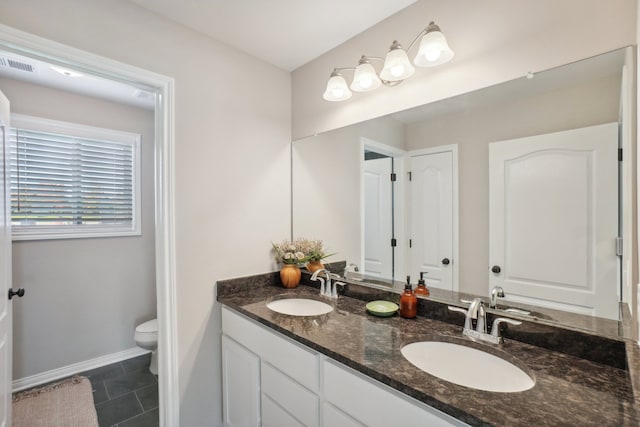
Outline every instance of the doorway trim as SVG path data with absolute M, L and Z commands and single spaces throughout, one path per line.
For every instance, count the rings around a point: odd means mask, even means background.
M 0 48 L 24 56 L 63 66 L 69 66 L 93 75 L 126 83 L 157 94 L 154 117 L 155 125 L 154 145 L 155 157 L 155 179 L 156 287 L 158 320 L 159 324 L 158 337 L 158 366 L 160 426 L 168 426 L 179 425 L 179 394 L 177 344 L 177 305 L 175 253 L 175 194 L 174 190 L 175 174 L 174 159 L 175 135 L 175 104 L 174 91 L 175 83 L 173 78 L 71 47 L 0 24 Z

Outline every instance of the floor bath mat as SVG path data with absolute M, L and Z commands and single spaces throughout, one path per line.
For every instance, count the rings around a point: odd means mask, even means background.
M 12 409 L 12 427 L 98 427 L 97 417 L 93 399 L 93 393 L 90 381 L 85 377 L 76 376 L 65 380 L 38 388 L 17 393 L 13 396 Z

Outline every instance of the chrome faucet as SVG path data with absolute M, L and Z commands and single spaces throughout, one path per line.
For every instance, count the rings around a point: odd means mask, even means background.
M 499 332 L 499 325 L 502 323 L 508 323 L 514 325 L 520 325 L 522 322 L 506 318 L 496 318 L 493 322 L 491 329 L 491 334 L 487 334 L 486 313 L 483 300 L 480 298 L 475 298 L 470 304 L 468 309 L 458 308 L 460 307 L 448 306 L 449 310 L 459 312 L 465 314 L 465 321 L 463 329 L 463 335 L 475 340 L 479 340 L 497 344 L 503 343 L 504 341 Z M 472 320 L 476 320 L 476 325 L 474 331 Z
M 359 270 L 358 266 L 354 263 L 350 263 L 344 268 L 343 272 L 343 276 L 346 280 L 350 267 L 354 267 L 354 272 L 359 272 Z
M 492 308 L 496 308 L 497 306 L 497 298 L 504 298 L 505 294 L 503 288 L 499 286 L 495 286 L 492 290 L 490 296 L 490 300 L 489 307 Z
M 326 269 L 322 268 L 317 270 L 312 274 L 311 279 L 313 281 L 319 280 L 321 282 L 320 291 L 320 295 L 332 298 L 338 298 L 337 287 L 338 284 L 345 285 L 341 282 L 334 281 L 332 286 L 331 278 L 341 278 L 336 274 L 332 273 Z M 324 273 L 325 279 L 319 276 L 320 273 Z

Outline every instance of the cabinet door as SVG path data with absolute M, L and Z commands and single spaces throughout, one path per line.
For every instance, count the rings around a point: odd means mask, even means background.
M 223 409 L 224 425 L 228 427 L 243 427 L 260 426 L 260 358 L 228 337 L 223 335 L 222 340 Z

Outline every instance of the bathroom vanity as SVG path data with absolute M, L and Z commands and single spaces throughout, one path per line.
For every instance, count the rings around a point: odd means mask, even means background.
M 365 311 L 366 300 L 397 298 L 397 294 L 351 284 L 337 300 L 320 297 L 318 289 L 306 277 L 298 288 L 289 290 L 280 287 L 277 272 L 264 275 L 221 281 L 217 285 L 217 297 L 222 306 L 222 343 L 224 422 L 229 426 L 389 426 L 395 425 L 432 426 L 635 426 L 640 425 L 639 400 L 635 398 L 632 380 L 637 374 L 638 362 L 638 347 L 633 342 L 585 335 L 585 339 L 602 339 L 601 343 L 591 347 L 611 348 L 610 354 L 579 357 L 564 349 L 554 350 L 507 338 L 501 346 L 474 342 L 462 336 L 463 315 L 455 315 L 438 320 L 423 310 L 438 311 L 440 304 L 421 299 L 422 314 L 415 319 L 405 319 L 395 316 L 384 318 L 372 316 Z M 536 381 L 532 389 L 513 393 L 483 391 L 454 384 L 422 371 L 404 358 L 400 350 L 407 344 L 426 340 L 453 342 L 483 350 L 516 364 Z M 284 298 L 302 298 L 320 300 L 332 306 L 331 312 L 317 316 L 294 316 L 278 313 L 266 307 L 269 302 Z

